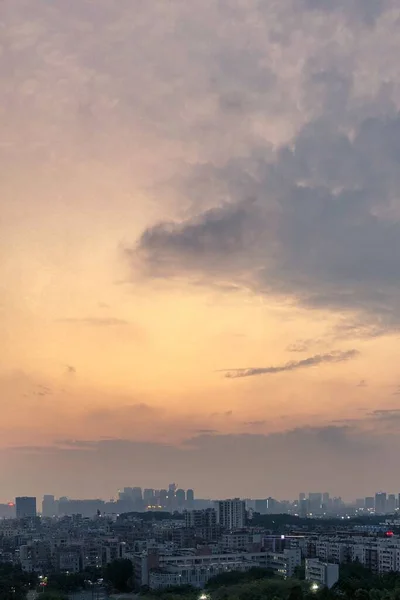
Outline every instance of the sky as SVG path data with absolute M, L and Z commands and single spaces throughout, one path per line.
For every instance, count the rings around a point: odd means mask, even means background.
M 349 499 L 379 491 L 400 492 L 397 478 L 400 443 L 400 63 L 400 7 L 395 0 L 1 0 L 0 19 L 0 502 L 22 495 L 51 493 L 73 497 L 115 497 L 119 488 L 131 485 L 161 488 L 174 480 L 181 488 L 194 487 L 197 497 L 296 497 L 300 491 L 326 491 Z

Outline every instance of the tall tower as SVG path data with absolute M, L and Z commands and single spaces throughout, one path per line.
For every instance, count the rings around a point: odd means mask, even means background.
M 188 509 L 192 509 L 194 506 L 194 493 L 193 489 L 188 489 L 186 493 L 186 504 Z
M 220 525 L 227 529 L 233 530 L 234 529 L 243 529 L 246 524 L 246 516 L 245 501 L 236 498 L 220 501 L 218 501 L 218 520 Z

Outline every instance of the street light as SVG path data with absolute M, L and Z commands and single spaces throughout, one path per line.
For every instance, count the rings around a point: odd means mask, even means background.
M 314 582 L 315 583 L 312 583 L 310 590 L 314 592 L 318 591 L 319 587 L 318 583 Z

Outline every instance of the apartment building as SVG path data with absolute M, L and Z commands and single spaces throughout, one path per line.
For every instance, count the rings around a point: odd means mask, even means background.
M 178 585 L 190 585 L 197 588 L 203 588 L 209 579 L 223 572 L 236 570 L 245 571 L 255 567 L 261 567 L 271 569 L 283 577 L 290 577 L 295 573 L 295 568 L 301 564 L 301 549 L 288 549 L 281 553 L 259 552 L 249 552 L 218 554 L 190 554 L 172 555 L 143 553 L 134 557 L 135 578 L 138 585 L 147 585 L 152 589 L 158 589 Z
M 338 581 L 339 575 L 339 565 L 337 564 L 324 562 L 317 559 L 306 559 L 305 570 L 305 580 L 317 586 L 331 588 Z
M 246 524 L 246 512 L 245 501 L 236 498 L 220 501 L 218 501 L 218 521 L 221 526 L 228 530 L 243 529 Z

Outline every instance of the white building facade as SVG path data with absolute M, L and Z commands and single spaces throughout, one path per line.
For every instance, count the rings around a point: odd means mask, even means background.
M 306 559 L 305 572 L 305 577 L 307 581 L 318 586 L 331 588 L 338 581 L 339 575 L 339 568 L 338 564 L 323 562 L 317 559 Z

